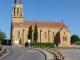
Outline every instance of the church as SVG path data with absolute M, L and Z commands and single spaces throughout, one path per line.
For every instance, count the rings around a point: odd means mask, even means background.
M 31 24 L 32 26 L 33 31 L 32 34 L 32 41 L 34 41 L 34 36 L 33 38 L 34 34 L 34 27 L 36 22 L 38 29 L 37 27 L 38 33 L 38 37 L 37 42 L 44 43 L 48 42 L 51 43 L 55 43 L 56 46 L 61 47 L 69 47 L 70 43 L 70 32 L 68 26 L 65 25 L 63 21 L 61 22 L 48 22 L 44 21 L 46 22 L 36 21 L 32 21 L 24 20 L 23 15 L 23 5 L 21 4 L 21 0 L 15 0 L 13 5 L 12 6 L 12 10 L 11 25 L 11 29 L 10 27 L 11 32 L 10 30 L 11 38 L 10 36 L 11 41 L 15 41 L 13 40 L 19 41 L 21 37 L 22 43 L 22 44 L 26 44 L 24 43 L 28 41 L 28 31 Z

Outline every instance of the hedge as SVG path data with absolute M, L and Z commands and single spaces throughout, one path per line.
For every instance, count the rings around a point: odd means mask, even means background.
M 42 43 L 36 42 L 32 42 L 31 41 L 30 46 L 41 46 L 53 48 L 54 47 L 54 43 Z M 29 45 L 27 41 L 25 44 L 26 47 Z

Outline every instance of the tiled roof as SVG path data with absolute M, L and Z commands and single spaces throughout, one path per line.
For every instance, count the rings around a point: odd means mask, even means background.
M 61 28 L 65 26 L 67 29 L 68 27 L 62 22 L 42 22 L 30 21 L 25 21 L 22 23 L 13 23 L 15 27 L 16 25 L 17 27 L 21 25 L 19 24 L 22 24 L 22 26 L 31 26 L 29 25 L 35 26 L 36 23 L 38 27 L 60 27 Z

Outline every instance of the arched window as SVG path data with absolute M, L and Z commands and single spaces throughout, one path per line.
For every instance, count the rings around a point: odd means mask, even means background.
M 44 34 L 44 38 L 46 38 L 46 31 Z
M 19 14 L 19 6 L 17 9 L 17 14 Z
M 20 31 L 18 31 L 18 38 L 20 38 Z
M 14 16 L 15 14 L 15 6 L 14 8 Z
M 54 39 L 54 31 L 52 34 L 52 38 Z

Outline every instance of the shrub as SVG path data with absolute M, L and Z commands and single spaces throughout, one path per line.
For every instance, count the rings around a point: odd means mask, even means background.
M 25 44 L 25 47 L 29 47 L 27 46 L 29 45 L 27 41 Z
M 72 35 L 71 38 L 71 42 L 72 44 L 78 41 L 80 41 L 80 39 L 78 35 Z
M 41 46 L 53 48 L 54 47 L 54 43 L 43 43 L 35 42 L 31 42 L 30 45 L 33 46 Z
M 19 44 L 23 43 L 22 42 L 20 37 Z

